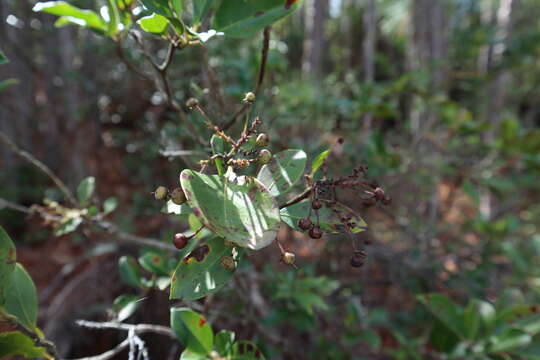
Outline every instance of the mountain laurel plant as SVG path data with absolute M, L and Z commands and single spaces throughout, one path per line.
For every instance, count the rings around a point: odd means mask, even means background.
M 236 138 L 228 133 L 235 121 L 248 111 L 256 99 L 264 74 L 264 51 L 256 90 L 246 93 L 242 107 L 230 121 L 214 122 L 196 98 L 188 99 L 183 107 L 173 97 L 166 73 L 175 51 L 203 44 L 218 35 L 240 38 L 250 36 L 264 29 L 267 53 L 269 26 L 297 10 L 300 0 L 223 0 L 139 0 L 109 0 L 99 11 L 78 8 L 65 1 L 37 2 L 33 10 L 58 16 L 55 26 L 74 25 L 84 27 L 117 43 L 121 52 L 123 39 L 131 35 L 140 46 L 146 58 L 156 72 L 155 81 L 171 109 L 187 122 L 186 111 L 194 111 L 201 115 L 208 130 L 206 143 L 202 134 L 191 133 L 208 150 L 208 157 L 201 161 L 199 169 L 185 169 L 179 174 L 178 185 L 172 190 L 160 185 L 152 194 L 159 201 L 166 201 L 163 212 L 187 219 L 191 229 L 185 233 L 177 233 L 171 241 L 178 252 L 172 257 L 160 249 L 146 251 L 137 259 L 125 255 L 119 259 L 119 271 L 124 282 L 140 291 L 139 296 L 121 295 L 114 303 L 116 321 L 123 322 L 137 309 L 148 290 L 155 287 L 164 290 L 170 286 L 170 299 L 195 300 L 216 292 L 229 281 L 247 251 L 257 251 L 275 242 L 281 224 L 308 233 L 311 238 L 318 239 L 325 233 L 343 233 L 352 240 L 353 247 L 350 265 L 361 267 L 367 254 L 355 244 L 353 235 L 364 231 L 367 225 L 356 211 L 339 200 L 340 191 L 345 189 L 356 194 L 363 205 L 388 204 L 390 199 L 376 182 L 366 179 L 366 166 L 357 166 L 350 174 L 331 178 L 325 165 L 331 149 L 324 151 L 312 160 L 309 169 L 306 152 L 299 149 L 290 149 L 272 154 L 268 148 L 272 141 L 260 128 L 263 120 L 247 115 L 240 134 Z M 35 324 L 37 310 L 35 287 L 21 265 L 15 265 L 13 245 L 6 234 L 1 232 L 0 296 L 3 316 L 16 317 L 24 330 L 22 337 L 34 333 L 28 346 L 21 340 L 21 347 L 10 352 L 29 355 L 32 350 L 32 356 L 55 356 Z M 198 359 L 223 357 L 235 359 L 260 359 L 263 355 L 253 344 L 236 340 L 234 334 L 226 331 L 215 334 L 203 316 L 189 309 L 172 307 L 171 312 L 171 328 L 186 348 L 181 359 Z M 48 215 L 48 222 L 54 224 L 56 235 L 62 235 L 75 231 L 84 221 L 98 221 L 116 208 L 115 198 L 107 199 L 100 207 L 91 202 L 96 180 L 91 177 L 82 181 L 77 190 L 77 206 L 71 207 L 50 200 L 37 210 Z M 144 53 L 143 39 L 136 26 L 151 36 L 158 36 L 168 43 L 167 56 L 162 64 L 155 63 L 151 54 Z M 278 243 L 283 263 L 295 266 L 295 256 Z M 17 294 L 6 290 L 10 285 L 29 293 L 19 299 L 10 299 Z M 150 77 L 124 59 L 128 67 L 142 77 Z M 149 279 L 143 274 L 143 269 L 152 275 Z M 185 123 L 190 132 L 195 128 Z M 8 333 L 4 336 L 22 336 Z

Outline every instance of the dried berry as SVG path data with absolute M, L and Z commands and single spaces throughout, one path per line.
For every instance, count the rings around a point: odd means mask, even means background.
M 284 252 L 282 255 L 282 260 L 285 264 L 292 265 L 294 264 L 295 260 L 295 254 L 290 252 Z
M 193 108 L 197 107 L 199 102 L 198 101 L 196 98 L 191 98 L 186 101 L 186 105 L 189 109 L 193 109 Z
M 383 189 L 379 187 L 378 187 L 374 189 L 373 193 L 375 198 L 380 201 L 384 199 L 385 198 L 385 194 Z
M 236 264 L 234 260 L 231 256 L 225 256 L 221 259 L 220 263 L 223 268 L 227 270 L 233 270 L 236 268 Z
M 156 200 L 162 200 L 166 198 L 168 194 L 168 190 L 167 188 L 163 186 L 158 186 L 154 192 L 154 196 Z
M 244 97 L 243 101 L 246 103 L 253 103 L 256 99 L 256 95 L 252 92 L 247 92 Z
M 312 208 L 315 210 L 319 210 L 323 205 L 322 201 L 321 201 L 317 199 L 312 202 Z
M 268 146 L 269 142 L 269 136 L 265 133 L 261 133 L 257 136 L 256 141 L 256 145 L 260 147 L 263 147 Z
M 319 239 L 322 237 L 323 233 L 323 232 L 320 227 L 320 226 L 317 225 L 312 228 L 311 228 L 309 232 L 309 236 L 314 239 Z
M 185 235 L 181 233 L 178 233 L 174 235 L 173 241 L 173 245 L 178 249 L 182 249 L 187 245 L 189 238 Z
M 258 158 L 258 162 L 262 165 L 267 164 L 272 158 L 272 153 L 269 151 L 265 149 L 262 149 L 259 153 Z
M 187 200 L 184 191 L 180 188 L 175 188 L 171 193 L 171 199 L 175 204 L 180 205 L 186 202 Z
M 362 267 L 365 262 L 367 256 L 365 252 L 363 251 L 356 251 L 354 255 L 351 257 L 350 261 L 350 265 L 353 267 Z
M 299 220 L 298 223 L 299 228 L 303 230 L 310 230 L 313 225 L 309 218 L 303 218 Z

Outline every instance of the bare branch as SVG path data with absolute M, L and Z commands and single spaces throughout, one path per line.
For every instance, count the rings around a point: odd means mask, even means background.
M 152 82 L 151 78 L 136 67 L 126 58 L 122 45 L 122 43 L 121 39 L 118 39 L 116 48 L 118 57 L 127 67 L 130 70 L 145 80 L 148 81 Z
M 16 144 L 4 133 L 0 130 L 0 141 L 7 145 L 11 150 L 19 156 L 33 165 L 47 175 L 55 184 L 65 196 L 72 205 L 77 206 L 77 202 L 75 198 L 64 182 L 58 177 L 54 173 L 51 169 L 39 160 L 34 156 L 28 152 L 22 149 Z
M 141 333 L 150 332 L 159 334 L 167 336 L 173 339 L 177 338 L 171 328 L 164 326 L 160 325 L 148 324 L 129 324 L 113 322 L 98 322 L 82 320 L 77 320 L 76 324 L 83 327 L 98 329 L 115 329 L 123 331 L 133 331 L 136 333 Z

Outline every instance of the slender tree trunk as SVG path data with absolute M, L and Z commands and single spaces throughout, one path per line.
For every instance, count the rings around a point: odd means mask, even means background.
M 377 17 L 376 8 L 376 0 L 368 0 L 366 8 L 364 12 L 364 31 L 363 52 L 364 82 L 369 85 L 373 84 L 375 76 L 375 56 L 376 34 L 376 15 Z M 373 114 L 368 111 L 363 120 L 364 130 L 369 131 L 372 125 L 372 120 Z
M 326 48 L 324 32 L 325 25 L 328 14 L 328 0 L 309 0 L 305 2 L 305 38 L 303 48 L 302 70 L 304 74 L 316 77 L 322 76 L 323 70 L 323 59 L 324 49 Z

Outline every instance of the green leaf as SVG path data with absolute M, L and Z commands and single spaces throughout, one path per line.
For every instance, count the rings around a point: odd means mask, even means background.
M 263 360 L 266 358 L 262 354 L 258 348 L 253 342 L 249 341 L 242 340 L 235 343 L 232 350 L 230 360 Z
M 188 202 L 194 213 L 204 225 L 218 235 L 241 246 L 257 250 L 269 245 L 276 237 L 280 219 L 278 206 L 265 187 L 257 179 L 246 176 L 235 177 L 232 173 L 229 177 L 214 175 L 207 175 L 187 169 L 181 172 L 181 184 L 187 198 Z
M 109 18 L 108 25 L 108 36 L 115 35 L 118 31 L 121 21 L 120 15 L 116 0 L 107 0 L 107 6 Z
M 142 255 L 138 260 L 140 265 L 146 270 L 157 275 L 169 275 L 168 268 L 163 256 L 155 252 L 150 251 Z
M 311 168 L 311 175 L 313 176 L 319 169 L 323 164 L 325 160 L 329 155 L 330 154 L 330 150 L 325 150 L 316 157 L 312 163 Z
M 306 165 L 307 157 L 305 152 L 301 150 L 294 150 L 290 149 L 281 152 L 273 156 L 272 160 L 261 168 L 258 174 L 257 179 L 263 183 L 269 191 L 272 196 L 279 196 L 289 191 L 292 187 L 301 177 L 304 171 Z
M 195 25 L 200 24 L 202 19 L 204 16 L 209 10 L 213 4 L 215 0 L 194 0 L 193 3 L 193 22 Z
M 95 178 L 93 177 L 88 177 L 84 179 L 83 179 L 77 188 L 77 195 L 79 202 L 81 206 L 86 206 L 91 198 L 94 192 L 95 188 Z
M 21 264 L 17 263 L 13 273 L 11 283 L 6 295 L 5 309 L 8 313 L 17 317 L 19 322 L 28 329 L 33 330 L 36 328 L 37 314 L 37 306 L 38 306 L 36 289 L 32 279 Z
M 173 18 L 174 14 L 171 7 L 170 8 L 168 0 L 140 0 L 145 7 L 152 12 L 158 14 L 162 15 L 168 18 Z
M 464 328 L 465 332 L 464 334 L 467 339 L 471 340 L 475 339 L 480 326 L 480 321 L 481 315 L 479 311 L 481 306 L 479 300 L 474 299 L 469 302 L 468 306 L 464 309 Z
M 127 284 L 137 288 L 142 286 L 140 269 L 135 259 L 131 256 L 122 256 L 119 260 L 119 270 L 121 279 Z
M 195 251 L 200 251 L 203 255 L 198 258 L 194 256 L 189 256 L 180 261 L 172 277 L 171 282 L 170 298 L 175 299 L 193 300 L 201 298 L 209 294 L 216 292 L 229 281 L 233 274 L 234 270 L 225 269 L 221 263 L 222 259 L 226 256 L 231 256 L 237 264 L 242 254 L 240 249 L 228 247 L 221 238 L 215 237 L 210 239 Z
M 72 232 L 76 230 L 83 220 L 80 216 L 75 216 L 77 217 L 67 217 L 63 218 L 61 223 L 55 228 L 54 233 L 57 236 L 62 236 Z
M 175 204 L 172 200 L 168 200 L 164 207 L 162 208 L 162 212 L 167 214 L 186 215 L 192 214 L 193 212 L 188 204 L 185 203 L 180 205 Z
M 231 331 L 225 330 L 221 330 L 215 335 L 214 340 L 214 346 L 217 352 L 222 356 L 227 356 L 232 350 L 233 345 L 235 340 L 235 333 Z
M 117 207 L 118 203 L 117 199 L 113 197 L 110 197 L 105 200 L 103 204 L 103 210 L 105 215 L 109 214 L 114 211 Z
M 333 233 L 338 233 L 347 231 L 339 219 L 344 216 L 351 216 L 351 221 L 357 224 L 349 230 L 355 234 L 366 230 L 367 226 L 365 222 L 355 211 L 344 205 L 339 203 L 333 205 L 333 208 L 328 207 L 326 204 L 318 210 L 320 228 L 326 232 Z M 304 231 L 298 227 L 298 221 L 302 218 L 306 218 L 311 211 L 313 222 L 315 218 L 314 212 L 311 208 L 311 201 L 304 201 L 299 203 L 289 206 L 280 210 L 281 220 L 294 229 L 300 231 Z
M 121 295 L 115 299 L 113 304 L 113 308 L 117 315 L 116 321 L 122 322 L 128 318 L 137 310 L 141 303 L 139 297 L 132 295 Z
M 171 321 L 171 327 L 178 338 L 186 348 L 191 352 L 199 354 L 209 354 L 213 348 L 213 333 L 211 328 L 203 316 L 187 308 L 173 308 L 171 310 L 170 323 Z
M 10 78 L 12 79 L 7 79 L 0 81 L 0 92 L 1 92 L 14 85 L 16 85 L 20 83 L 21 82 L 17 79 Z
M 5 303 L 7 292 L 10 286 L 13 272 L 15 270 L 16 258 L 16 249 L 11 239 L 2 226 L 0 226 L 0 307 Z
M 526 346 L 531 343 L 532 337 L 526 332 L 522 330 L 515 328 L 511 328 L 498 335 L 490 338 L 490 345 L 488 349 L 488 353 L 491 354 L 505 352 L 518 349 Z
M 449 299 L 445 296 L 441 294 L 425 294 L 417 296 L 417 298 L 431 313 L 460 338 L 464 339 L 464 328 L 463 330 L 464 320 L 463 309 L 456 305 Z
M 9 63 L 9 60 L 5 55 L 1 49 L 0 50 L 0 65 L 6 64 Z
M 180 19 L 182 15 L 183 11 L 183 0 L 170 0 L 172 4 L 172 7 L 174 10 L 178 19 Z
M 55 23 L 56 26 L 62 26 L 68 23 L 80 25 L 78 26 L 93 28 L 105 32 L 107 31 L 107 25 L 103 19 L 99 15 L 92 11 L 75 7 L 64 1 L 49 1 L 47 2 L 39 2 L 34 5 L 33 11 L 38 12 L 44 12 L 62 17 L 62 21 Z
M 142 29 L 147 32 L 160 35 L 165 33 L 167 29 L 169 22 L 166 17 L 154 13 L 152 15 L 141 18 L 137 22 Z
M 251 36 L 256 32 L 270 25 L 295 11 L 301 1 L 297 1 L 291 6 L 287 8 L 285 0 L 227 0 L 222 2 L 216 12 L 212 28 L 224 32 L 228 36 L 242 38 Z
M 19 332 L 6 332 L 4 333 L 0 333 L 0 358 L 13 355 L 18 355 L 22 356 L 26 358 L 49 358 L 44 348 L 35 346 L 33 340 L 27 336 Z

